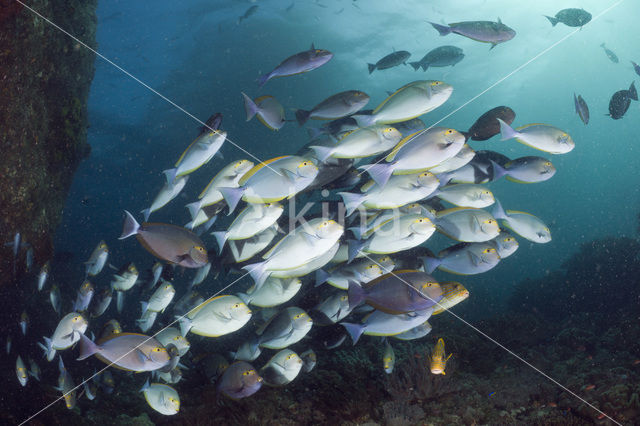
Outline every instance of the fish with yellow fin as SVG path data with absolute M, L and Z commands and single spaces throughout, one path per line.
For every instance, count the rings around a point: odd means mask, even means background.
M 430 369 L 431 373 L 436 375 L 440 374 L 445 375 L 445 370 L 446 364 L 449 359 L 453 354 L 449 354 L 445 359 L 445 346 L 443 338 L 439 338 L 436 344 L 434 349 L 431 354 L 430 361 Z

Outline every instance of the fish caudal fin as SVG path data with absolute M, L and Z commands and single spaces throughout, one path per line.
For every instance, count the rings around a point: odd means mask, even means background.
M 313 151 L 315 156 L 319 161 L 324 162 L 331 156 L 333 152 L 333 148 L 331 147 L 319 146 L 314 145 L 308 147 Z
M 348 285 L 348 296 L 349 310 L 352 310 L 360 304 L 365 300 L 365 292 L 363 288 L 357 283 L 353 281 L 349 280 Z
M 81 333 L 80 336 L 80 355 L 76 360 L 83 360 L 91 356 L 100 351 L 100 347 L 90 340 L 88 337 Z
M 202 201 L 200 200 L 186 205 L 184 206 L 188 209 L 191 216 L 192 220 L 195 220 L 197 216 L 200 209 L 201 209 Z
M 358 114 L 350 116 L 355 120 L 356 120 L 358 126 L 361 127 L 368 127 L 376 123 L 376 116 L 373 114 L 367 115 L 369 114 Z
M 147 222 L 149 217 L 151 213 L 151 209 L 149 208 L 147 208 L 140 211 L 144 218 L 144 222 Z
M 258 81 L 259 87 L 262 87 L 271 77 L 271 73 L 267 74 L 265 74 L 259 77 Z
M 328 272 L 321 268 L 321 269 L 316 270 L 315 275 L 315 287 L 317 287 L 325 283 L 329 277 L 330 276 Z
M 409 64 L 413 67 L 414 71 L 416 71 L 421 67 L 421 63 L 419 62 L 410 62 Z
M 117 291 L 116 300 L 116 302 L 117 310 L 119 314 L 122 313 L 123 306 L 124 302 L 124 292 L 122 291 Z
M 216 239 L 216 241 L 218 245 L 219 250 L 219 254 L 221 254 L 223 250 L 223 248 L 226 242 L 227 237 L 227 233 L 224 231 L 217 231 L 211 233 Z
M 240 187 L 241 188 L 234 188 L 222 187 L 217 189 L 219 190 L 223 196 L 228 206 L 228 216 L 234 211 L 244 192 L 244 188 Z
M 491 215 L 496 219 L 501 219 L 503 220 L 508 218 L 508 217 L 502 206 L 500 202 L 496 199 L 495 202 L 494 206 L 491 212 Z
M 506 175 L 508 175 L 508 171 L 503 167 L 497 163 L 492 160 L 490 160 L 491 165 L 492 163 L 493 171 L 493 181 L 497 180 Z
M 250 121 L 258 112 L 259 108 L 252 99 L 247 96 L 246 94 L 241 92 L 242 96 L 243 96 L 244 102 L 245 111 L 247 116 L 246 121 Z
M 361 324 L 358 324 L 342 322 L 341 325 L 345 328 L 347 332 L 350 336 L 354 345 L 355 345 L 364 331 L 365 330 L 365 326 Z
M 254 293 L 258 291 L 264 283 L 270 274 L 270 271 L 266 271 L 266 262 L 260 262 L 244 266 L 242 269 L 246 270 L 251 276 L 254 279 L 255 285 Z
M 367 63 L 368 67 L 369 74 L 370 74 L 376 69 L 376 65 L 375 64 Z
M 304 125 L 308 120 L 311 114 L 311 111 L 309 111 L 301 109 L 297 109 L 296 111 L 295 109 L 295 116 L 297 121 L 300 126 Z
M 557 18 L 544 15 L 550 22 L 551 23 L 554 28 L 559 21 Z
M 170 188 L 174 183 L 176 179 L 177 172 L 177 168 L 173 168 L 171 169 L 167 169 L 162 172 L 165 176 L 167 183 L 167 184 Z
M 508 124 L 498 117 L 497 119 L 500 125 L 501 140 L 507 140 L 515 138 L 519 136 L 519 133 L 515 130 Z
M 381 189 L 386 185 L 394 170 L 394 163 L 379 163 L 375 164 L 366 165 L 358 167 L 358 169 L 362 169 L 367 172 L 370 176 Z
M 138 233 L 140 226 L 135 219 L 129 212 L 125 210 L 125 217 L 123 225 L 123 230 L 121 236 L 118 238 L 121 240 Z
M 366 196 L 365 194 L 352 193 L 346 192 L 341 192 L 337 193 L 342 197 L 346 210 L 346 217 L 350 216 L 365 200 Z
M 629 93 L 629 98 L 637 101 L 638 99 L 638 97 L 637 92 L 633 81 L 630 86 L 628 91 Z
M 420 258 L 423 262 L 424 267 L 425 271 L 427 274 L 431 274 L 441 263 L 441 259 L 435 257 L 429 256 L 425 256 Z
M 145 383 L 141 389 L 140 388 L 140 392 L 144 392 L 146 390 L 150 387 L 150 383 L 148 377 Z
M 192 327 L 192 323 L 191 319 L 185 316 L 181 316 L 183 317 L 177 317 L 179 322 L 181 334 L 184 338 Z
M 366 242 L 367 241 L 349 240 L 348 241 L 348 259 L 347 264 L 351 263 L 358 255 L 364 246 Z
M 439 32 L 440 36 L 445 36 L 451 33 L 452 31 L 451 27 L 449 26 L 442 25 L 431 22 L 428 22 Z
M 142 316 L 144 316 L 147 311 L 149 304 L 148 302 L 142 301 L 140 302 L 142 311 Z

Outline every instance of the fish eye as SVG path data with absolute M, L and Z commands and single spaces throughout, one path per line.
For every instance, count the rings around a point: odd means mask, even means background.
M 454 133 L 453 132 L 453 131 L 454 130 L 450 129 L 445 133 L 450 134 Z
M 348 296 L 346 295 L 344 295 L 340 297 L 341 301 L 346 301 L 348 298 Z

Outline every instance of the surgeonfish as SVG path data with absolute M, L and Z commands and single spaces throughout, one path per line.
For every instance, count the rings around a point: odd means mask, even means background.
M 284 108 L 273 96 L 265 95 L 259 97 L 253 100 L 243 93 L 244 105 L 247 117 L 246 121 L 250 121 L 256 115 L 261 123 L 270 130 L 278 130 L 282 128 L 286 122 Z
M 416 270 L 398 270 L 381 276 L 361 286 L 352 282 L 350 283 L 348 292 L 349 306 L 351 310 L 363 302 L 382 312 L 395 315 L 425 310 L 432 307 L 443 298 L 443 292 L 438 282 L 427 273 Z
M 174 388 L 165 384 L 157 383 L 149 383 L 148 378 L 140 391 L 143 392 L 145 399 L 150 407 L 156 411 L 164 415 L 174 415 L 178 413 L 180 408 L 180 399 L 178 393 Z
M 109 307 L 111 303 L 113 296 L 113 292 L 111 288 L 105 288 L 95 297 L 90 314 L 91 318 L 96 318 L 102 315 Z
M 308 333 L 312 326 L 313 322 L 309 315 L 303 310 L 297 307 L 289 307 L 282 310 L 277 314 L 268 322 L 258 330 L 259 336 L 256 343 L 261 347 L 272 349 L 283 349 L 299 341 Z
M 49 294 L 49 296 L 50 302 L 54 310 L 57 314 L 61 314 L 61 298 L 60 291 L 58 286 L 54 284 L 51 288 Z
M 138 224 L 134 217 L 127 211 L 125 211 L 125 218 L 122 235 L 118 239 L 124 239 L 130 236 L 135 235 L 142 246 L 153 255 L 163 260 L 189 268 L 197 268 L 202 266 L 208 262 L 207 251 L 199 237 L 192 232 L 184 228 L 170 224 L 158 223 L 148 223 Z
M 361 110 L 369 102 L 370 98 L 366 93 L 358 90 L 349 90 L 335 94 L 324 100 L 310 110 L 297 109 L 295 112 L 296 119 L 300 126 L 304 125 L 308 119 L 321 120 L 332 120 L 351 115 Z
M 41 372 L 40 368 L 36 362 L 31 358 L 29 358 L 29 369 L 28 374 L 33 377 L 37 380 L 40 381 Z
M 425 322 L 402 333 L 390 337 L 392 337 L 401 340 L 406 340 L 404 341 L 420 339 L 425 336 L 431 332 L 432 328 L 428 321 Z
M 169 361 L 169 356 L 167 351 L 163 345 L 156 339 L 152 337 L 135 333 L 119 333 L 100 340 L 97 344 L 93 342 L 87 337 L 82 334 L 80 342 L 80 355 L 77 360 L 83 360 L 94 355 L 103 362 L 107 364 L 112 364 L 121 369 L 131 371 L 139 372 L 156 370 L 165 366 Z
M 204 302 L 204 298 L 195 290 L 191 290 L 188 292 L 174 304 L 173 309 L 174 315 L 180 316 L 184 315 L 188 312 L 193 308 L 199 305 Z
M 425 271 L 430 274 L 437 268 L 446 272 L 461 275 L 472 275 L 485 272 L 495 267 L 500 260 L 498 253 L 491 242 L 480 242 L 466 243 L 462 242 L 441 251 L 437 257 L 427 256 L 423 257 Z
M 62 357 L 59 355 L 59 370 L 60 374 L 58 380 L 58 386 L 56 389 L 62 392 L 65 402 L 67 409 L 72 410 L 76 405 L 77 400 L 76 395 L 75 384 L 70 374 L 66 369 L 63 363 Z
M 576 96 L 574 92 L 574 101 L 575 111 L 579 116 L 585 125 L 587 125 L 589 121 L 589 110 L 588 106 L 586 102 L 581 95 Z
M 174 168 L 163 171 L 165 175 L 168 185 L 175 185 L 177 178 L 187 175 L 191 173 L 210 161 L 213 156 L 218 152 L 226 139 L 227 133 L 219 130 L 215 130 L 202 134 L 195 139 L 186 149 L 175 164 Z
M 395 354 L 392 347 L 389 342 L 389 341 L 385 339 L 385 343 L 382 358 L 383 364 L 383 368 L 386 374 L 392 374 L 395 364 Z
M 253 236 L 253 237 L 243 240 L 229 240 L 228 244 L 233 260 L 237 263 L 245 262 L 262 251 L 268 246 L 278 233 L 278 225 L 274 224 L 273 226 L 268 228 L 264 231 Z
M 380 124 L 374 124 L 370 126 L 360 128 L 346 134 L 338 140 L 336 144 L 332 146 L 311 145 L 309 148 L 313 150 L 314 156 L 322 162 L 326 162 L 329 158 L 350 159 L 369 157 L 381 154 L 392 149 L 402 139 L 402 134 L 396 129 L 388 125 Z
M 396 145 L 389 155 L 385 158 L 385 162 L 381 162 L 357 167 L 369 173 L 371 177 L 380 187 L 384 187 L 392 174 L 405 174 L 421 172 L 437 165 L 444 161 L 453 157 L 461 150 L 465 142 L 464 136 L 456 130 L 442 127 L 432 127 L 425 131 L 421 131 L 406 137 Z
M 442 290 L 442 298 L 434 308 L 432 315 L 437 315 L 456 305 L 469 297 L 469 292 L 461 283 L 453 281 L 448 282 L 439 283 Z
M 347 331 L 351 337 L 354 345 L 356 344 L 362 334 L 374 336 L 394 336 L 405 332 L 427 321 L 431 315 L 433 309 L 430 308 L 424 311 L 414 312 L 407 314 L 393 315 L 377 310 L 365 316 L 360 323 L 354 323 L 342 322 L 340 323 Z
M 222 187 L 229 188 L 236 188 L 240 185 L 238 183 L 244 174 L 254 167 L 254 163 L 245 159 L 243 159 L 231 163 L 220 170 L 213 178 L 205 188 L 198 196 L 198 201 L 188 204 L 185 206 L 189 211 L 194 222 L 200 213 L 205 213 L 201 210 L 205 207 L 211 206 L 224 201 L 224 197 L 218 189 Z
M 273 203 L 287 198 L 291 198 L 311 184 L 318 173 L 318 167 L 310 160 L 296 156 L 289 155 L 271 159 L 260 163 L 244 174 L 238 183 L 240 187 L 234 188 L 219 188 L 229 207 L 229 214 L 233 211 L 240 199 L 250 203 Z
M 552 126 L 544 124 L 530 124 L 514 129 L 499 118 L 501 133 L 501 140 L 507 140 L 515 138 L 519 142 L 532 148 L 547 152 L 554 154 L 562 154 L 567 153 L 574 149 L 575 144 L 571 136 L 562 130 Z
M 628 109 L 630 105 L 630 100 L 638 100 L 637 92 L 633 81 L 628 90 L 620 90 L 614 93 L 611 98 L 609 104 L 609 114 L 612 119 L 618 119 L 622 118 Z
M 445 370 L 446 364 L 449 359 L 452 355 L 451 352 L 445 359 L 445 346 L 443 338 L 439 338 L 431 354 L 430 359 L 430 370 L 432 374 L 438 375 L 440 374 L 445 375 Z
M 551 241 L 551 234 L 549 228 L 538 218 L 530 213 L 508 210 L 505 212 L 500 203 L 496 199 L 496 203 L 492 212 L 495 218 L 502 220 L 504 225 L 519 235 L 528 240 L 537 243 L 547 243 Z
M 400 51 L 395 51 L 385 56 L 379 60 L 374 64 L 368 63 L 368 70 L 370 75 L 374 70 L 382 70 L 391 68 L 402 64 L 406 65 L 406 60 L 412 55 L 407 51 L 402 50 Z
M 26 386 L 28 381 L 28 374 L 27 369 L 20 355 L 18 355 L 16 362 L 16 373 L 21 386 Z
M 87 310 L 95 292 L 93 284 L 89 281 L 85 280 L 78 290 L 75 302 L 72 309 L 78 312 L 83 312 Z
M 99 274 L 103 268 L 106 263 L 108 257 L 109 251 L 107 246 L 105 242 L 101 241 L 98 245 L 93 251 L 89 258 L 89 260 L 85 262 L 86 270 L 86 275 L 90 276 L 94 276 Z
M 100 339 L 105 339 L 103 338 L 109 337 L 116 334 L 122 333 L 122 328 L 120 324 L 117 320 L 113 319 L 111 319 L 104 325 L 100 334 Z
M 335 287 L 344 290 L 348 290 L 349 281 L 360 283 L 364 283 L 372 280 L 384 274 L 392 271 L 395 267 L 395 262 L 390 256 L 386 255 L 380 256 L 372 256 L 369 258 L 358 259 L 349 264 L 342 264 L 329 272 L 316 273 L 316 286 L 326 282 Z
M 361 114 L 352 116 L 360 127 L 366 127 L 375 124 L 390 124 L 409 120 L 425 114 L 435 109 L 445 103 L 449 98 L 453 91 L 453 87 L 441 81 L 429 80 L 419 80 L 407 84 L 396 91 L 387 98 L 369 115 L 365 115 Z
M 430 67 L 439 67 L 454 66 L 463 59 L 465 55 L 460 48 L 453 46 L 446 45 L 444 46 L 440 46 L 429 51 L 423 58 L 416 62 L 410 62 L 410 65 L 417 71 L 421 66 L 424 72 Z
M 303 362 L 302 371 L 306 373 L 312 371 L 315 366 L 317 362 L 317 356 L 315 352 L 311 349 L 310 349 L 300 354 L 300 358 L 301 358 Z
M 341 244 L 337 242 L 323 254 L 316 257 L 307 263 L 291 269 L 271 271 L 268 277 L 279 278 L 285 278 L 283 279 L 302 277 L 307 275 L 323 267 L 331 261 L 335 256 Z
M 546 181 L 555 175 L 556 169 L 550 161 L 542 157 L 532 156 L 525 156 L 510 161 L 503 166 L 493 162 L 494 180 L 496 180 L 503 176 L 508 180 L 519 183 L 536 183 Z
M 493 193 L 487 188 L 483 186 L 475 184 L 455 184 L 445 186 L 434 192 L 434 195 L 440 199 L 448 202 L 458 207 L 475 208 L 483 208 L 492 205 L 495 201 Z
M 38 291 L 42 291 L 50 273 L 50 263 L 48 260 L 42 267 L 40 272 L 38 276 L 38 284 L 37 282 Z
M 261 307 L 272 307 L 280 305 L 289 301 L 292 297 L 296 295 L 302 286 L 301 280 L 297 277 L 289 278 L 278 278 L 269 276 L 259 290 L 255 290 L 255 286 L 249 289 L 246 294 L 239 294 L 239 297 L 249 304 Z
M 293 55 L 286 59 L 270 72 L 261 76 L 258 81 L 260 87 L 261 87 L 272 78 L 288 76 L 304 73 L 318 68 L 325 64 L 332 59 L 333 55 L 331 52 L 321 49 L 316 49 L 313 43 L 310 49 Z
M 606 56 L 608 57 L 611 62 L 615 63 L 619 63 L 619 59 L 615 53 L 611 50 L 606 47 L 604 42 L 602 43 L 601 43 L 600 47 L 602 47 L 605 52 Z
M 206 278 L 211 270 L 211 265 L 210 261 L 203 266 L 199 268 L 196 269 L 196 273 L 193 278 L 189 286 L 189 288 L 191 288 L 202 283 Z
M 459 152 L 454 156 L 448 159 L 443 161 L 439 164 L 433 167 L 429 168 L 429 171 L 435 175 L 438 175 L 442 173 L 452 172 L 461 168 L 468 164 L 475 157 L 476 153 L 469 145 L 465 143 Z
M 140 318 L 136 320 L 136 324 L 142 333 L 146 333 L 152 328 L 154 323 L 157 318 L 158 312 L 148 310 L 142 314 Z
M 592 17 L 591 14 L 583 9 L 572 8 L 568 8 L 559 11 L 552 17 L 545 15 L 554 28 L 559 22 L 571 27 L 581 27 L 590 22 Z
M 116 298 L 117 310 L 120 314 L 123 308 L 124 300 L 124 292 L 129 290 L 137 283 L 138 279 L 139 273 L 136 267 L 132 262 L 120 269 L 120 271 L 116 274 L 114 274 L 110 284 L 112 291 L 116 291 Z
M 515 37 L 516 33 L 512 28 L 504 25 L 499 18 L 497 22 L 489 21 L 467 21 L 442 25 L 431 22 L 430 23 L 439 33 L 442 37 L 452 33 L 458 34 L 476 41 L 490 43 L 492 49 L 498 44 L 508 41 Z
M 509 106 L 498 106 L 482 114 L 474 123 L 467 132 L 462 132 L 465 136 L 466 140 L 482 141 L 487 140 L 500 133 L 500 124 L 497 119 L 501 119 L 510 126 L 515 118 L 515 113 Z
M 259 5 L 252 5 L 245 11 L 243 15 L 239 17 L 237 21 L 237 25 L 240 25 L 243 20 L 247 19 L 251 16 L 256 13 L 259 7 Z
M 317 324 L 322 325 L 334 324 L 340 321 L 350 314 L 352 310 L 349 305 L 349 301 L 348 294 L 344 291 L 337 291 L 323 300 L 312 309 L 316 312 L 323 314 Z
M 146 311 L 159 312 L 163 312 L 173 299 L 176 291 L 173 285 L 165 280 L 151 296 L 148 302 L 141 302 L 143 315 Z
M 457 241 L 466 242 L 482 242 L 490 240 L 498 236 L 500 229 L 497 220 L 490 214 L 484 210 L 476 208 L 462 207 L 457 207 L 437 212 L 435 223 L 439 232 Z
M 81 337 L 87 329 L 88 325 L 88 321 L 84 316 L 77 312 L 71 312 L 63 317 L 59 322 L 51 338 L 44 337 L 45 344 L 43 345 L 39 343 L 39 346 L 44 350 L 48 360 L 52 361 L 55 355 L 56 351 L 64 350 L 72 346 L 79 341 Z
M 244 341 L 238 348 L 236 352 L 231 352 L 234 361 L 238 360 L 250 362 L 258 358 L 262 352 L 262 350 L 259 346 L 254 344 L 250 341 Z
M 29 317 L 25 310 L 20 314 L 19 326 L 24 337 L 25 336 L 26 336 L 28 324 L 29 324 Z
M 182 176 L 177 178 L 172 182 L 165 182 L 164 186 L 160 190 L 152 202 L 151 206 L 141 211 L 144 217 L 144 222 L 148 221 L 149 215 L 163 207 L 180 194 L 187 182 L 189 176 Z
M 179 318 L 181 333 L 184 337 L 189 332 L 207 337 L 217 337 L 234 332 L 243 327 L 251 318 L 252 312 L 240 298 L 232 295 L 221 295 L 212 298 L 194 308 L 187 313 L 187 315 Z
M 156 334 L 155 337 L 166 348 L 169 344 L 173 344 L 178 350 L 179 356 L 184 356 L 188 351 L 190 347 L 190 343 L 185 337 L 181 335 L 180 331 L 174 327 L 166 327 Z
M 501 259 L 508 257 L 514 253 L 518 249 L 519 245 L 518 241 L 510 234 L 502 230 L 499 235 L 489 242 L 496 248 L 497 252 Z
M 238 214 L 226 231 L 221 231 L 213 232 L 212 235 L 217 239 L 220 254 L 227 240 L 241 240 L 250 238 L 272 226 L 282 214 L 284 210 L 283 205 L 277 203 L 250 204 Z
M 148 283 L 146 287 L 146 291 L 150 291 L 154 289 L 159 280 L 162 275 L 164 266 L 161 262 L 157 261 L 157 263 L 156 261 L 151 269 L 151 278 Z
M 282 386 L 287 384 L 294 380 L 302 369 L 303 361 L 297 353 L 289 349 L 283 349 L 278 352 L 260 369 L 259 374 L 263 379 L 265 384 L 272 386 Z
M 244 361 L 236 361 L 225 369 L 220 379 L 217 384 L 218 391 L 230 398 L 236 400 L 244 398 L 252 395 L 258 391 L 262 385 L 263 380 L 251 365 Z

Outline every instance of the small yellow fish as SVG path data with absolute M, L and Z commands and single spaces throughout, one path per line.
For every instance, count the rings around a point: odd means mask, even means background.
M 452 354 L 445 358 L 445 348 L 444 341 L 441 337 L 437 342 L 433 351 L 431 355 L 430 369 L 432 373 L 437 375 L 440 374 L 445 375 L 445 369 L 447 360 L 448 361 Z

